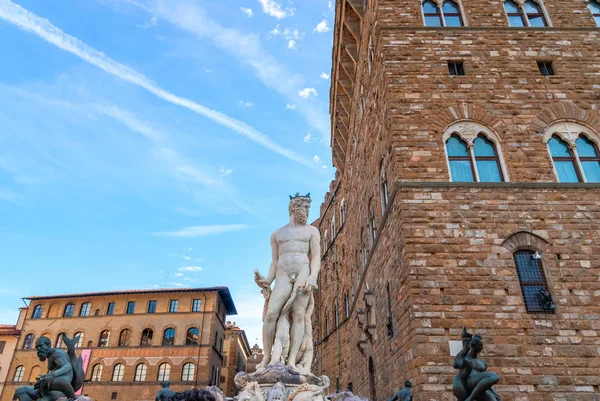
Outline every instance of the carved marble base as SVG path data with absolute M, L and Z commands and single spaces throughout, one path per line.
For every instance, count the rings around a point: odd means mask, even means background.
M 277 363 L 269 366 L 263 370 L 248 374 L 244 372 L 240 372 L 236 375 L 234 380 L 236 385 L 240 392 L 237 398 L 238 401 L 325 401 L 326 390 L 328 389 L 330 382 L 327 376 L 317 376 L 311 373 L 300 373 L 281 363 Z

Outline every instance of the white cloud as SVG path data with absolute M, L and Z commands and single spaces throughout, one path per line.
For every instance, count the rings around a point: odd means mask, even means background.
M 113 0 L 133 5 L 170 23 L 182 30 L 193 34 L 201 40 L 208 38 L 212 40 L 216 46 L 226 51 L 240 62 L 251 67 L 258 79 L 267 87 L 274 90 L 292 100 L 297 100 L 297 91 L 304 86 L 304 79 L 301 75 L 288 71 L 284 65 L 264 48 L 259 35 L 255 34 L 246 34 L 235 29 L 225 27 L 210 19 L 199 3 L 183 0 L 170 0 L 166 2 L 157 2 L 150 5 L 126 0 Z M 304 118 L 308 125 L 317 130 L 323 138 L 325 143 L 329 143 L 330 129 L 330 121 L 327 112 L 327 105 L 319 102 L 302 102 L 297 110 Z
M 187 261 L 191 260 L 191 257 L 190 257 L 186 255 L 182 255 L 182 258 Z
M 240 100 L 239 102 L 238 100 L 238 106 L 243 107 L 253 107 L 254 105 L 254 103 L 250 101 L 244 101 Z
M 310 133 L 308 133 L 304 136 L 303 141 L 306 143 L 310 143 L 312 139 L 312 134 Z
M 199 272 L 203 270 L 201 266 L 186 266 L 184 267 L 178 268 L 177 270 L 181 272 Z
M 188 277 L 184 277 L 183 280 L 185 281 L 189 281 L 193 282 L 198 280 L 197 279 Z
M 175 276 L 177 277 L 181 277 L 185 275 L 182 273 L 176 273 Z
M 278 19 L 282 19 L 293 15 L 295 10 L 289 8 L 284 10 L 281 5 L 277 1 L 273 0 L 258 0 L 262 5 L 263 11 L 268 15 L 274 17 Z
M 289 40 L 288 43 L 288 49 L 295 49 L 296 47 L 296 41 L 294 40 Z
M 333 7 L 333 3 L 332 1 L 328 1 L 328 9 L 330 9 L 330 11 Z
M 249 18 L 251 18 L 253 15 L 253 10 L 251 8 L 247 8 L 241 7 L 241 11 Z
M 137 27 L 145 29 L 156 27 L 158 23 L 158 19 L 156 16 L 152 16 L 148 21 L 146 21 L 142 24 L 137 25 Z
M 190 287 L 190 285 L 182 283 L 176 282 L 172 282 L 169 284 L 175 287 L 183 288 L 186 287 Z
M 318 95 L 315 89 L 316 88 L 305 88 L 301 90 L 298 93 L 299 96 L 306 99 L 310 97 L 311 96 L 316 96 Z
M 326 80 L 330 78 L 330 74 L 328 74 L 324 72 L 323 71 L 320 75 L 320 78 Z
M 220 176 L 224 177 L 227 176 L 231 175 L 233 173 L 233 169 L 229 168 L 227 168 L 221 167 L 219 171 L 220 172 Z
M 156 236 L 177 237 L 202 237 L 221 234 L 229 232 L 237 231 L 246 229 L 250 227 L 250 226 L 242 224 L 233 224 L 229 225 L 221 225 L 199 226 L 194 226 L 186 227 L 180 230 L 168 232 L 156 232 L 152 234 Z
M 297 106 L 294 104 L 286 104 L 286 109 L 289 110 L 296 110 Z
M 272 151 L 297 162 L 309 166 L 309 162 L 293 151 L 283 147 L 273 141 L 265 135 L 243 122 L 206 107 L 186 98 L 180 97 L 163 89 L 144 75 L 125 65 L 115 61 L 76 38 L 65 33 L 46 19 L 42 18 L 9 0 L 3 0 L 0 6 L 0 18 L 24 30 L 34 34 L 46 41 L 74 55 L 114 76 L 144 89 L 161 99 L 187 109 L 210 119 L 259 144 Z
M 316 156 L 313 156 L 313 160 L 317 163 L 322 163 L 322 162 L 319 156 L 318 155 L 314 155 Z
M 323 19 L 314 29 L 313 32 L 321 33 L 325 33 L 330 31 L 330 28 L 327 20 Z

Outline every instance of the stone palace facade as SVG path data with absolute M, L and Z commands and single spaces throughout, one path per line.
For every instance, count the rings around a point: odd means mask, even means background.
M 390 398 L 406 380 L 412 381 L 416 401 L 452 401 L 453 359 L 459 349 L 462 326 L 484 337 L 484 357 L 491 370 L 502 377 L 496 389 L 505 401 L 590 401 L 600 399 L 600 78 L 600 3 L 596 0 L 337 0 L 330 99 L 332 157 L 337 173 L 321 207 L 318 225 L 322 238 L 323 262 L 315 311 L 315 373 L 329 375 L 332 386 L 380 401 Z

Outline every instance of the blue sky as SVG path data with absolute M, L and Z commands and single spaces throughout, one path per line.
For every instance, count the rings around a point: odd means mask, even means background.
M 13 323 L 23 296 L 56 293 L 138 288 L 229 285 L 241 315 L 231 319 L 247 329 L 250 342 L 259 335 L 262 297 L 251 279 L 254 268 L 266 274 L 270 260 L 269 234 L 287 221 L 288 193 L 311 192 L 313 200 L 310 220 L 317 219 L 319 207 L 334 172 L 330 157 L 328 103 L 333 14 L 331 2 L 323 0 L 92 0 L 86 1 L 0 0 L 0 177 L 0 323 Z

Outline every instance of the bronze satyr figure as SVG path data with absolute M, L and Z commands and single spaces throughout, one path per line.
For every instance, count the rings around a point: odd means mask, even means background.
M 496 373 L 491 372 L 487 372 L 487 364 L 477 355 L 484 349 L 481 335 L 471 335 L 464 327 L 460 337 L 462 337 L 463 349 L 456 356 L 454 360 L 454 368 L 459 370 L 453 381 L 453 393 L 456 397 L 458 401 L 501 401 L 500 397 L 495 391 L 492 386 L 499 382 L 500 378 Z
M 52 348 L 50 339 L 44 336 L 39 337 L 36 341 L 35 347 L 40 361 L 48 360 L 48 373 L 37 378 L 35 386 L 22 386 L 16 389 L 15 395 L 19 401 L 54 401 L 62 397 L 66 397 L 69 399 L 75 399 L 75 392 L 81 388 L 84 380 L 84 375 L 81 356 L 76 357 L 75 352 L 75 346 L 79 340 L 78 336 L 71 340 L 63 333 L 62 338 L 63 343 L 67 346 L 67 351 L 57 348 Z

